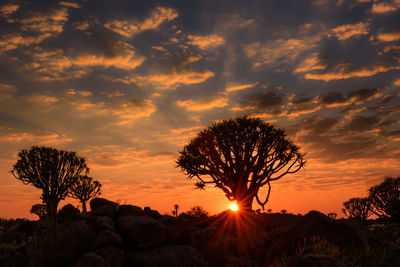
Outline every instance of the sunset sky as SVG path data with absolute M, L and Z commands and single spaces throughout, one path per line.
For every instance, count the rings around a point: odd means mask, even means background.
M 287 1 L 182 0 L 160 1 L 116 1 L 94 0 L 67 2 L 67 1 L 1 1 L 0 10 L 0 217 L 13 218 L 17 217 L 38 218 L 28 213 L 33 204 L 40 203 L 41 191 L 14 178 L 9 172 L 17 159 L 17 153 L 34 145 L 43 145 L 76 152 L 87 160 L 91 176 L 103 184 L 102 196 L 113 201 L 151 207 L 163 213 L 171 212 L 174 204 L 180 204 L 180 212 L 199 204 L 212 214 L 226 210 L 230 205 L 223 193 L 213 187 L 203 191 L 195 190 L 194 186 L 176 166 L 178 151 L 201 130 L 215 122 L 240 115 L 248 114 L 285 128 L 289 138 L 299 144 L 306 155 L 307 164 L 304 170 L 272 183 L 271 201 L 265 206 L 275 211 L 285 209 L 291 213 L 305 213 L 313 209 L 326 213 L 335 212 L 341 217 L 342 203 L 352 197 L 365 197 L 369 187 L 380 182 L 386 174 L 400 177 L 400 1 L 341 0 Z M 78 202 L 68 199 L 60 204 Z

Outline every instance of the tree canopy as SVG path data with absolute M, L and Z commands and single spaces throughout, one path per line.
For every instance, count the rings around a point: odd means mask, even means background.
M 87 210 L 86 206 L 86 202 L 90 199 L 95 197 L 101 194 L 100 192 L 101 186 L 100 182 L 96 181 L 91 177 L 85 176 L 79 176 L 79 179 L 78 179 L 72 184 L 69 192 L 69 196 L 76 199 L 80 200 L 82 204 L 82 208 L 83 212 L 86 212 Z
M 370 198 L 372 203 L 373 209 L 372 208 L 373 213 L 382 218 L 389 218 L 394 220 L 400 223 L 400 177 L 386 177 L 383 182 L 377 185 L 370 188 Z
M 346 207 L 342 209 L 342 210 L 345 215 L 350 218 L 357 219 L 363 221 L 365 221 L 368 217 L 372 215 L 371 199 L 369 198 L 352 198 L 342 204 Z
M 66 198 L 72 185 L 78 180 L 80 175 L 87 175 L 89 170 L 85 163 L 85 159 L 77 156 L 76 152 L 70 152 L 42 146 L 34 146 L 29 150 L 22 150 L 18 155 L 18 159 L 11 171 L 14 177 L 26 184 L 30 184 L 42 190 L 41 198 L 46 205 L 47 213 L 49 220 L 56 223 L 57 208 L 59 201 Z
M 251 210 L 253 199 L 256 198 L 257 202 L 264 210 L 264 205 L 268 202 L 271 189 L 271 182 L 298 171 L 305 165 L 304 155 L 299 152 L 299 147 L 286 138 L 285 130 L 264 122 L 260 119 L 244 116 L 216 123 L 202 131 L 183 148 L 177 161 L 178 165 L 190 179 L 194 177 L 198 179 L 195 184 L 197 188 L 204 189 L 208 183 L 221 189 L 229 200 L 236 200 L 241 209 Z M 259 196 L 259 189 L 264 186 L 268 187 L 266 198 L 261 200 Z

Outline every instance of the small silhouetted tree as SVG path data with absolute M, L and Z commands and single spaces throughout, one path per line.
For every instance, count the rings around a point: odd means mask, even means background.
M 342 209 L 344 214 L 348 217 L 353 219 L 357 219 L 363 221 L 364 221 L 369 217 L 372 215 L 371 203 L 371 199 L 369 198 L 351 198 L 351 199 L 343 203 L 343 204 L 345 208 Z
M 22 150 L 18 155 L 18 159 L 11 171 L 14 177 L 26 184 L 30 184 L 42 190 L 41 198 L 46 205 L 47 218 L 56 225 L 57 219 L 57 208 L 60 201 L 66 198 L 72 185 L 76 182 L 80 175 L 86 175 L 89 170 L 85 163 L 85 159 L 77 156 L 76 152 L 70 152 L 47 147 L 42 147 L 34 146 L 29 150 Z
M 299 152 L 299 147 L 287 139 L 285 131 L 262 121 L 261 119 L 244 116 L 216 123 L 202 131 L 183 148 L 177 161 L 177 165 L 185 172 L 189 179 L 194 177 L 198 180 L 195 184 L 196 188 L 204 189 L 207 184 L 211 184 L 222 190 L 230 201 L 236 200 L 241 210 L 251 210 L 254 197 L 264 210 L 264 205 L 268 202 L 271 189 L 270 183 L 281 178 L 286 175 L 299 171 L 305 164 L 304 155 Z M 269 187 L 264 201 L 259 199 L 259 189 L 265 186 Z
M 176 217 L 180 214 L 178 214 L 179 205 L 177 204 L 175 204 L 174 207 L 174 212 L 175 210 L 174 214 Z
M 74 183 L 72 185 L 69 192 L 69 196 L 76 199 L 80 200 L 82 204 L 82 210 L 85 214 L 87 212 L 86 203 L 89 200 L 101 194 L 100 189 L 101 191 L 101 186 L 100 182 L 93 180 L 93 178 L 86 176 L 80 176 L 78 180 Z
M 395 221 L 400 222 L 400 177 L 395 178 L 393 177 L 386 177 L 383 182 L 375 186 L 371 187 L 369 191 L 371 193 L 369 194 L 372 204 L 372 209 L 373 213 L 382 218 L 389 218 Z
M 282 214 L 287 214 L 287 210 L 284 209 L 282 210 L 281 211 Z
M 187 212 L 185 213 L 188 215 L 197 218 L 206 217 L 208 216 L 208 212 L 200 206 L 194 206 Z
M 337 216 L 337 214 L 333 212 L 332 212 L 328 214 L 328 217 L 333 220 L 335 220 Z
M 34 204 L 31 208 L 30 213 L 38 216 L 40 220 L 44 219 L 46 216 L 46 205 L 44 204 Z
M 270 215 L 272 211 L 272 209 L 269 209 L 267 211 Z

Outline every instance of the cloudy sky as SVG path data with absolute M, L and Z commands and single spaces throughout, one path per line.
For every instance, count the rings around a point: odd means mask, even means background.
M 342 203 L 351 197 L 367 195 L 367 189 L 389 175 L 400 176 L 400 1 L 348 0 L 280 1 L 188 0 L 158 1 L 116 1 L 94 0 L 67 2 L 68 1 L 1 1 L 0 10 L 0 217 L 33 217 L 28 213 L 32 204 L 40 203 L 40 191 L 15 179 L 9 172 L 21 149 L 28 149 L 33 145 L 43 145 L 73 151 L 86 158 L 93 177 L 103 184 L 103 196 L 109 199 L 157 209 L 163 213 L 171 211 L 174 204 L 179 204 L 182 211 L 199 204 L 212 213 L 223 211 L 229 204 L 223 193 L 213 188 L 205 191 L 196 190 L 175 165 L 179 150 L 198 132 L 216 121 L 246 114 L 259 117 L 268 122 L 286 128 L 289 137 L 301 146 L 308 162 L 305 169 L 272 184 L 271 200 L 266 207 L 276 211 L 284 209 L 294 213 L 305 213 L 312 209 L 341 214 Z

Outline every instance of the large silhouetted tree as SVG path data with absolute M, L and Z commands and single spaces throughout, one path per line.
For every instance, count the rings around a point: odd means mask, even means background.
M 93 198 L 101 194 L 100 192 L 101 186 L 100 182 L 93 180 L 93 178 L 86 176 L 80 176 L 78 180 L 74 183 L 72 185 L 70 189 L 69 196 L 76 199 L 80 200 L 82 204 L 82 211 L 86 213 L 87 212 L 86 203 L 89 199 Z
M 80 175 L 86 175 L 89 170 L 85 163 L 85 159 L 77 156 L 75 152 L 70 152 L 47 147 L 42 147 L 34 146 L 29 150 L 22 150 L 18 155 L 18 160 L 14 165 L 11 173 L 25 184 L 30 184 L 42 190 L 41 198 L 46 205 L 47 216 L 49 220 L 55 224 L 57 220 L 56 221 L 58 203 L 62 200 L 66 198 L 72 185 L 78 180 Z
M 400 222 L 400 177 L 395 178 L 393 177 L 386 177 L 383 182 L 377 185 L 370 188 L 370 197 L 372 204 L 372 211 L 378 216 L 382 218 L 389 218 L 398 222 Z
M 256 198 L 257 202 L 263 209 L 269 198 L 271 189 L 270 183 L 281 178 L 286 175 L 299 171 L 305 164 L 304 155 L 299 152 L 299 147 L 287 139 L 284 130 L 264 122 L 260 119 L 244 116 L 216 123 L 202 131 L 181 151 L 177 163 L 187 175 L 189 179 L 196 177 L 197 181 L 195 184 L 197 188 L 204 189 L 207 184 L 211 184 L 223 191 L 229 200 L 236 200 L 241 209 L 251 210 L 253 199 Z M 262 186 L 268 186 L 265 200 L 260 200 L 259 191 Z
M 371 199 L 369 198 L 352 198 L 342 204 L 346 207 L 342 210 L 345 215 L 350 218 L 357 219 L 363 221 L 365 221 L 368 217 L 372 215 L 371 203 Z

